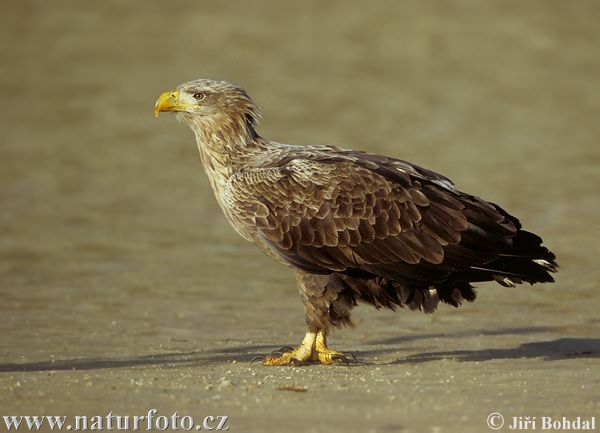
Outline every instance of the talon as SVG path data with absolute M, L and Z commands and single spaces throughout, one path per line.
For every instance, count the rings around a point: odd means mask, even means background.
M 268 355 L 271 356 L 275 356 L 279 357 L 283 356 L 287 353 L 290 353 L 294 351 L 294 348 L 293 348 L 289 346 L 285 346 L 281 348 L 276 350 L 275 350 Z
M 349 360 L 348 359 L 345 355 L 339 354 L 331 354 L 331 360 L 334 361 L 339 361 L 344 364 L 348 365 L 349 364 Z
M 351 353 L 345 353 L 341 354 L 341 356 L 344 360 L 345 363 L 348 364 L 353 363 L 351 364 L 356 365 L 358 361 L 355 355 Z
M 291 357 L 289 361 L 289 365 L 293 367 L 297 367 L 303 365 L 304 363 L 300 360 L 294 357 Z
M 250 364 L 252 364 L 256 362 L 264 362 L 264 361 L 266 357 L 263 355 L 256 355 L 250 362 Z
M 344 364 L 349 365 L 350 365 L 351 362 L 354 366 L 358 363 L 356 356 L 351 353 L 332 353 L 331 356 L 331 360 L 334 361 L 339 361 Z

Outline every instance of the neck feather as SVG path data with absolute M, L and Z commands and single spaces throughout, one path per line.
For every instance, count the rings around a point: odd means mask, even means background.
M 251 152 L 256 140 L 260 138 L 255 131 L 252 123 L 247 119 L 240 118 L 236 120 L 229 118 L 216 119 L 212 118 L 195 117 L 191 119 L 186 119 L 195 134 L 199 152 L 211 185 L 216 194 L 218 199 L 232 174 L 239 170 L 239 164 L 246 153 Z

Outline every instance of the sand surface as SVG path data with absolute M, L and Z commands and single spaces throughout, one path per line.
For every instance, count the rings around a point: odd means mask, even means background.
M 514 417 L 537 417 L 536 430 L 542 430 L 541 417 L 595 419 L 600 429 L 599 225 L 600 221 L 600 3 L 592 1 L 400 1 L 354 7 L 345 2 L 303 2 L 285 6 L 280 2 L 102 1 L 20 1 L 5 5 L 0 20 L 0 129 L 0 432 L 7 428 L 1 415 L 64 415 L 74 429 L 74 416 L 104 416 L 130 416 L 191 416 L 201 428 L 218 426 L 210 417 L 226 416 L 230 432 L 486 432 L 488 415 L 496 411 L 505 417 L 504 432 Z M 443 306 L 432 316 L 407 311 L 383 312 L 362 305 L 355 312 L 356 330 L 342 329 L 329 338 L 332 347 L 356 354 L 360 365 L 268 368 L 249 361 L 257 355 L 300 342 L 305 329 L 302 308 L 291 271 L 267 258 L 231 230 L 218 208 L 204 174 L 191 131 L 167 115 L 154 120 L 153 105 L 159 94 L 185 81 L 202 77 L 225 79 L 243 86 L 263 109 L 261 135 L 284 143 L 340 145 L 403 158 L 447 175 L 462 189 L 500 204 L 519 217 L 526 228 L 539 233 L 562 265 L 555 284 L 508 288 L 481 283 L 477 302 L 459 309 Z

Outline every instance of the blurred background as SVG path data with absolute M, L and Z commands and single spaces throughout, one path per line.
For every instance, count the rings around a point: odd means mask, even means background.
M 510 309 L 513 321 L 568 325 L 575 335 L 597 335 L 598 239 L 600 176 L 600 3 L 592 0 L 402 1 L 350 5 L 341 1 L 274 2 L 122 1 L 105 0 L 101 2 L 22 0 L 5 4 L 0 19 L 0 295 L 0 360 L 9 371 L 14 363 L 93 357 L 152 355 L 228 345 L 298 343 L 303 331 L 302 309 L 290 271 L 270 261 L 236 235 L 222 216 L 204 175 L 192 132 L 166 114 L 155 120 L 152 107 L 159 94 L 191 79 L 208 78 L 228 80 L 246 89 L 264 113 L 258 133 L 272 140 L 297 144 L 328 144 L 380 153 L 411 161 L 448 176 L 463 190 L 500 204 L 521 219 L 525 227 L 541 235 L 562 266 L 557 284 L 525 288 L 523 297 L 505 296 L 505 289 L 485 286 L 486 296 L 469 312 L 481 327 Z M 369 337 L 402 334 L 397 316 L 364 314 L 357 334 L 343 331 L 344 340 L 355 345 Z M 413 313 L 408 321 L 426 329 L 432 318 Z M 21 394 L 33 409 L 38 403 L 34 393 Z M 15 384 L 5 376 L 7 388 Z

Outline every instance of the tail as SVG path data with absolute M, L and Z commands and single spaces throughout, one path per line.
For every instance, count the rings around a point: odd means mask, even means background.
M 498 259 L 484 264 L 472 267 L 468 270 L 455 274 L 455 281 L 462 282 L 495 281 L 506 287 L 513 287 L 524 282 L 532 284 L 537 283 L 555 282 L 551 274 L 557 271 L 558 266 L 555 260 L 555 255 L 545 247 L 541 246 L 542 240 L 539 236 L 520 229 L 517 234 L 512 240 L 512 247 L 501 252 Z
M 495 281 L 504 286 L 511 287 L 526 282 L 531 284 L 553 282 L 552 273 L 556 272 L 558 267 L 553 253 L 541 245 L 543 239 L 532 233 L 517 228 L 517 235 L 512 238 L 512 246 L 500 252 L 498 258 L 486 263 L 472 266 L 466 270 L 451 273 L 445 281 L 426 285 L 404 283 L 364 272 L 344 273 L 335 273 L 328 276 L 344 286 L 344 291 L 351 299 L 354 306 L 359 299 L 378 308 L 388 308 L 393 310 L 397 307 L 407 307 L 412 310 L 420 310 L 426 313 L 434 313 L 440 301 L 458 308 L 465 302 L 473 302 L 476 298 L 476 293 L 471 283 L 490 281 Z
M 421 310 L 427 313 L 433 313 L 440 301 L 458 308 L 465 302 L 473 302 L 476 297 L 476 293 L 471 283 L 487 281 L 495 281 L 506 287 L 514 287 L 525 282 L 532 284 L 554 282 L 551 274 L 556 272 L 558 267 L 553 253 L 541 245 L 542 240 L 539 236 L 520 229 L 512 240 L 512 247 L 502 252 L 497 259 L 482 265 L 472 266 L 470 269 L 453 274 L 448 280 L 434 286 L 424 287 L 417 287 L 406 285 L 383 279 L 377 284 L 394 299 L 394 304 L 408 307 L 413 310 Z M 392 295 L 395 291 L 396 297 Z

